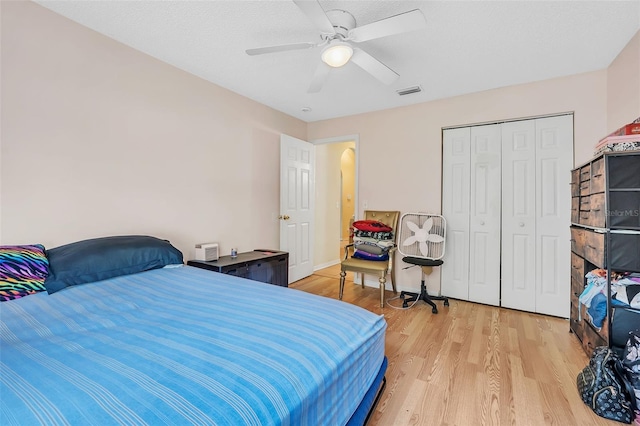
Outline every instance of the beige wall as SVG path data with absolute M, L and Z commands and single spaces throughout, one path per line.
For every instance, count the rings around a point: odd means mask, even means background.
M 115 234 L 142 233 L 169 239 L 190 258 L 196 242 L 219 241 L 223 255 L 234 245 L 241 251 L 279 247 L 279 140 L 281 132 L 303 139 L 307 136 L 305 123 L 195 77 L 70 21 L 32 2 L 2 2 L 2 67 L 0 189 L 2 199 L 0 228 L 2 244 L 42 243 L 50 247 L 81 239 Z
M 314 268 L 317 269 L 338 263 L 340 258 L 340 189 L 341 157 L 344 150 L 355 146 L 355 142 L 328 143 L 316 145 L 316 192 L 315 215 Z
M 607 70 L 607 131 L 605 135 L 640 117 L 640 31 L 638 31 L 623 50 L 619 54 Z

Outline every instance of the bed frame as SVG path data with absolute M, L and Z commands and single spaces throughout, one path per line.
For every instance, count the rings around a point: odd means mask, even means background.
M 386 355 L 378 373 L 372 385 L 365 395 L 356 411 L 352 416 L 346 426 L 366 425 L 373 413 L 383 393 L 386 386 L 386 379 L 385 374 L 387 369 L 388 363 Z

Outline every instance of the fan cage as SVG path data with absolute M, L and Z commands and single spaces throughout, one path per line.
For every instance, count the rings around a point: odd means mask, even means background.
M 399 228 L 399 236 L 397 240 L 398 247 L 398 251 L 404 256 L 414 257 L 433 260 L 438 260 L 444 257 L 445 249 L 445 239 L 441 242 L 426 242 L 427 248 L 427 255 L 423 254 L 420 249 L 420 243 L 417 241 L 407 245 L 403 243 L 416 234 L 408 227 L 407 223 L 412 222 L 422 229 L 430 218 L 433 222 L 431 227 L 428 231 L 429 234 L 445 237 L 446 221 L 443 216 L 434 214 L 418 213 L 407 213 L 402 215 Z

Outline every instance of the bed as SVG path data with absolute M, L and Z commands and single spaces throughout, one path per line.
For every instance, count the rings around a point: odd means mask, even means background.
M 44 291 L 0 303 L 0 423 L 4 425 L 57 424 L 79 424 L 318 425 L 364 424 L 382 391 L 387 363 L 384 353 L 386 323 L 382 317 L 347 303 L 290 289 L 203 270 L 172 261 L 156 263 L 152 269 L 130 272 L 96 281 L 83 268 L 109 259 L 109 254 L 102 253 L 99 262 L 84 248 L 80 252 L 82 282 L 65 285 L 51 293 Z M 56 249 L 47 252 L 51 269 L 47 277 L 55 275 Z

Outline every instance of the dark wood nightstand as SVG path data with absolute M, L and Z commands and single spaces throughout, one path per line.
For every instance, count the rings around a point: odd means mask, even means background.
M 280 286 L 288 287 L 288 261 L 289 253 L 275 250 L 266 250 L 260 249 L 249 252 L 240 253 L 234 258 L 228 255 L 222 256 L 216 261 L 212 261 L 188 260 L 187 265 L 222 273 Z

